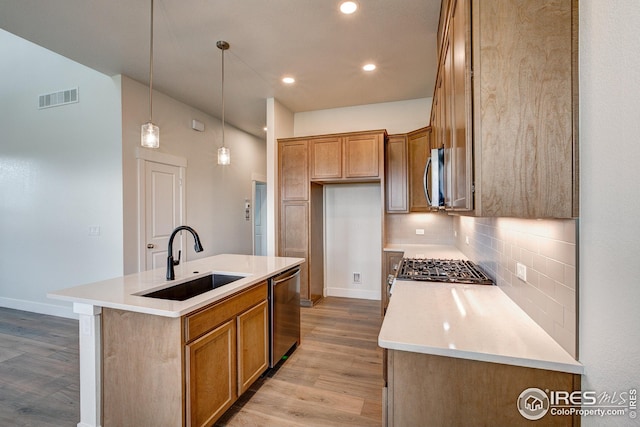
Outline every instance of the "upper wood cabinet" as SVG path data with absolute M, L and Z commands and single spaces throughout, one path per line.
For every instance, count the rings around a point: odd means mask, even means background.
M 515 0 L 507 2 L 499 0 L 443 0 L 439 41 L 440 63 L 432 106 L 432 121 L 436 146 L 445 146 L 445 203 L 448 210 L 468 212 L 477 216 L 537 218 L 568 218 L 578 216 L 577 86 L 577 0 Z
M 381 178 L 383 173 L 383 145 L 385 137 L 384 133 L 368 133 L 347 135 L 343 138 L 344 156 L 344 165 L 345 163 L 344 177 L 348 179 L 353 178 L 357 179 L 364 178 Z
M 431 142 L 431 127 L 425 127 L 409 133 L 407 136 L 408 140 L 408 161 L 409 166 L 408 170 L 409 176 L 409 210 L 412 212 L 422 212 L 429 211 L 430 207 L 427 201 L 424 188 L 425 179 L 430 179 L 426 174 L 427 161 L 430 156 Z
M 400 134 L 398 135 L 390 135 L 385 145 L 385 174 L 386 196 L 386 211 L 389 213 L 405 213 L 409 211 L 408 204 L 408 171 L 407 148 L 407 134 Z
M 295 201 L 308 200 L 309 196 L 308 154 L 308 141 L 304 139 L 280 142 L 278 148 L 278 171 L 280 196 L 283 201 Z
M 362 181 L 379 180 L 384 172 L 383 167 L 383 145 L 386 135 L 386 131 L 371 131 L 369 132 L 360 132 L 313 137 L 309 137 L 310 180 L 315 181 L 329 181 L 352 180 Z
M 310 163 L 311 167 L 310 176 L 311 179 L 331 179 L 342 178 L 342 137 L 333 136 L 324 138 L 315 138 L 310 141 Z

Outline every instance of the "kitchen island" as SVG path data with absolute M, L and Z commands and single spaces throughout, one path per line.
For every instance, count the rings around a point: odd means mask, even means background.
M 166 281 L 164 269 L 157 269 L 52 292 L 49 297 L 73 302 L 74 312 L 79 315 L 80 349 L 81 427 L 119 425 L 140 425 L 141 420 L 159 425 L 209 425 L 266 369 L 268 330 L 267 279 L 305 262 L 302 258 L 262 257 L 243 255 L 219 255 L 184 263 L 175 267 L 176 281 Z M 151 298 L 142 295 L 208 275 L 213 273 L 241 276 L 239 280 L 182 301 Z M 219 390 L 215 381 L 221 378 L 226 381 L 224 389 Z M 219 408 L 205 407 L 216 399 L 220 400 Z M 242 372 L 247 366 L 257 372 Z M 203 393 L 209 393 L 207 400 L 202 398 Z
M 385 425 L 519 425 L 531 422 L 519 413 L 517 406 L 519 394 L 529 388 L 572 392 L 580 389 L 580 376 L 584 368 L 529 317 L 497 286 L 473 285 L 410 281 L 396 281 L 379 337 L 379 344 L 388 353 L 385 371 L 386 387 L 384 391 Z M 571 425 L 579 422 L 579 418 L 568 416 L 553 416 L 546 414 L 546 425 Z

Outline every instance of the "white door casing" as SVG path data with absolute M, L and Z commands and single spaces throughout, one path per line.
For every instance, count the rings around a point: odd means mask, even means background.
M 253 193 L 253 205 L 254 209 L 253 216 L 253 251 L 254 255 L 267 256 L 267 187 L 266 182 L 253 181 L 254 190 Z

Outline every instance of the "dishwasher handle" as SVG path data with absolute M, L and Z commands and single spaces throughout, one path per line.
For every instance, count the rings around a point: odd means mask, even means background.
M 288 272 L 289 274 L 285 273 L 282 275 L 278 276 L 274 279 L 273 284 L 276 285 L 280 283 L 291 279 L 299 275 L 300 273 L 300 268 L 296 268 L 295 270 L 291 270 Z

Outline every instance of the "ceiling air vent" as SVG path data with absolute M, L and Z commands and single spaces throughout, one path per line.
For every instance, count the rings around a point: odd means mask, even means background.
M 64 105 L 72 103 L 76 103 L 79 101 L 78 96 L 78 88 L 74 88 L 41 95 L 39 97 L 39 103 L 38 109 L 42 109 Z

